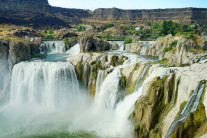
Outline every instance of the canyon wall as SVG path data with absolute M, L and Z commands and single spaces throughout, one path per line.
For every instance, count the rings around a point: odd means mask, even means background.
M 170 20 L 181 23 L 193 23 L 197 22 L 202 23 L 207 23 L 207 17 L 206 12 L 207 14 L 207 9 L 201 8 L 186 8 L 162 9 L 142 10 L 124 10 L 115 8 L 111 8 L 107 9 L 99 8 L 101 9 L 96 9 L 93 13 L 93 18 L 96 19 L 103 20 L 118 21 L 122 21 L 134 23 L 144 23 L 147 21 L 157 21 Z
M 149 21 L 157 21 L 170 20 L 181 23 L 198 23 L 207 24 L 207 8 L 185 8 L 163 9 L 141 10 L 124 10 L 116 8 L 102 8 L 92 11 L 80 9 L 70 9 L 57 7 L 53 7 L 49 5 L 48 0 L 0 0 L 0 23 L 11 23 L 21 25 L 32 25 L 36 27 L 43 26 L 62 27 L 60 26 L 69 27 L 69 24 L 76 24 L 85 23 L 89 24 L 94 23 L 100 24 L 112 22 L 123 22 L 135 24 L 141 24 L 145 23 Z
M 0 23 L 10 23 L 20 25 L 31 25 L 35 27 L 48 27 L 46 26 L 55 27 L 70 27 L 69 24 L 74 23 L 76 24 L 81 23 L 80 17 L 85 16 L 83 17 L 88 17 L 88 13 L 84 10 L 80 9 L 66 9 L 57 7 L 53 7 L 49 5 L 48 0 L 0 0 Z

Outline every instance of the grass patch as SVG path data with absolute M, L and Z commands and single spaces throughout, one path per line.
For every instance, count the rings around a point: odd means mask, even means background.
M 33 58 L 38 58 L 42 59 L 46 58 L 46 54 L 34 53 L 32 53 L 31 56 Z

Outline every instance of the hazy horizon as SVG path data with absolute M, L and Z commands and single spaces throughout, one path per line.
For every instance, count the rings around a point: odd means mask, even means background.
M 168 0 L 167 2 L 163 2 L 163 0 L 150 0 L 146 1 L 136 0 L 130 0 L 131 2 L 123 0 L 107 0 L 103 1 L 97 0 L 89 0 L 85 1 L 79 0 L 58 0 L 60 1 L 54 0 L 49 0 L 49 3 L 53 6 L 61 7 L 66 8 L 88 9 L 93 10 L 99 8 L 111 8 L 130 9 L 157 9 L 176 8 L 186 8 L 190 7 L 199 8 L 207 8 L 207 5 L 206 0 Z

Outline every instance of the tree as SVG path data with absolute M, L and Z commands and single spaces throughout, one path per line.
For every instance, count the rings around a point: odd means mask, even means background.
M 48 34 L 51 35 L 54 33 L 52 30 L 49 30 Z
M 167 27 L 167 23 L 168 22 L 164 21 L 163 22 L 162 30 L 164 35 L 167 35 L 168 33 Z

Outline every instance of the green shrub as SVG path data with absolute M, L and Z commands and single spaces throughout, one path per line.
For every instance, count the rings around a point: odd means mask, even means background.
M 42 59 L 46 58 L 46 54 L 35 53 L 31 53 L 31 57 L 34 58 L 38 58 Z
M 94 37 L 101 38 L 106 38 L 106 36 L 104 35 L 94 35 Z
M 49 30 L 48 34 L 51 35 L 55 33 L 51 30 Z
M 85 31 L 86 29 L 86 27 L 79 25 L 77 29 L 77 31 Z
M 170 51 L 170 48 L 169 47 L 165 47 L 163 51 L 164 51 L 165 54 L 166 52 Z
M 101 30 L 106 30 L 106 29 L 114 27 L 114 24 L 107 24 L 100 27 Z
M 55 38 L 51 35 L 48 35 L 44 38 L 47 39 L 53 39 Z
M 132 43 L 132 38 L 126 37 L 126 40 L 125 38 L 124 44 Z
M 68 38 L 65 38 L 64 40 L 64 44 L 69 44 L 69 42 Z
M 178 41 L 176 40 L 172 42 L 169 44 L 170 51 L 171 50 L 173 46 L 174 47 L 177 45 Z

